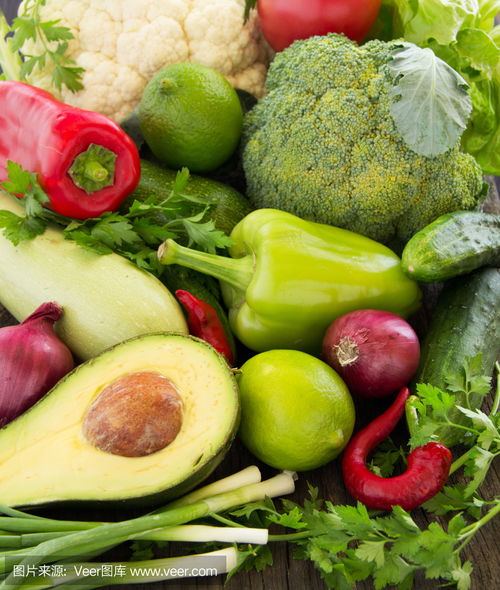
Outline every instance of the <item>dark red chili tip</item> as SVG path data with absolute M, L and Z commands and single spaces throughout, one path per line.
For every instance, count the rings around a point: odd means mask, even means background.
M 224 327 L 215 309 L 208 303 L 196 297 L 188 291 L 182 290 L 176 290 L 175 294 L 177 298 L 187 312 L 187 318 L 190 334 L 206 341 L 225 357 L 231 366 L 234 360 L 232 350 Z
M 452 457 L 450 450 L 440 443 L 432 442 L 413 450 L 408 456 L 408 463 L 406 471 L 400 475 L 388 478 L 381 477 L 370 471 L 366 465 L 367 456 L 380 442 L 388 436 L 402 416 L 410 392 L 405 386 L 399 393 L 391 406 L 351 439 L 343 454 L 342 467 L 345 486 L 351 495 L 371 509 L 389 510 L 396 504 L 409 511 L 419 506 L 439 492 L 448 478 Z

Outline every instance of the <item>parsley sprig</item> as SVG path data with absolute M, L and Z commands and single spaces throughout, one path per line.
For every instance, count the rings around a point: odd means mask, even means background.
M 26 81 L 27 77 L 37 69 L 44 70 L 50 63 L 53 86 L 59 90 L 64 86 L 73 92 L 83 89 L 82 78 L 85 69 L 76 65 L 75 61 L 67 56 L 68 42 L 75 37 L 68 27 L 58 25 L 59 20 L 42 21 L 40 10 L 46 4 L 46 0 L 26 0 L 23 5 L 22 13 L 13 20 L 10 28 L 4 16 L 0 11 L 0 62 L 3 72 L 3 79 Z M 22 49 L 27 41 L 32 41 L 39 48 L 39 52 L 35 54 L 23 54 Z
M 3 190 L 17 199 L 16 195 L 23 195 L 22 203 L 26 212 L 26 216 L 19 216 L 7 210 L 0 210 L 0 228 L 4 228 L 4 235 L 17 246 L 22 241 L 31 239 L 44 232 L 51 213 L 42 205 L 50 200 L 39 184 L 36 175 L 24 169 L 17 163 L 8 160 L 7 165 L 8 180 L 1 184 Z
M 77 220 L 59 215 L 43 205 L 50 200 L 39 184 L 37 175 L 24 170 L 18 163 L 9 161 L 7 165 L 8 180 L 0 184 L 3 189 L 25 208 L 25 216 L 20 216 L 10 211 L 0 210 L 0 229 L 4 230 L 4 235 L 16 245 L 25 240 L 31 239 L 44 232 L 49 223 L 59 225 L 66 238 L 74 241 L 83 247 L 101 254 L 119 253 L 132 261 L 138 266 L 159 276 L 165 269 L 157 260 L 157 249 L 162 242 L 169 238 L 175 239 L 189 246 L 213 253 L 232 244 L 231 239 L 223 232 L 217 229 L 214 222 L 210 217 L 210 210 L 214 204 L 185 193 L 190 176 L 189 171 L 185 168 L 178 172 L 171 191 L 162 201 L 158 202 L 152 197 L 143 201 L 135 200 L 122 212 L 107 212 L 98 217 L 84 220 Z

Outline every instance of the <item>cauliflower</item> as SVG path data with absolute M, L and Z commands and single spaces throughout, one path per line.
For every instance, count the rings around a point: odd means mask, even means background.
M 223 73 L 232 84 L 257 96 L 262 95 L 270 51 L 261 34 L 255 10 L 244 26 L 243 21 L 244 0 L 48 0 L 40 10 L 40 18 L 45 21 L 60 19 L 59 25 L 69 27 L 75 37 L 69 44 L 66 55 L 86 70 L 83 76 L 84 89 L 75 94 L 64 88 L 60 93 L 53 87 L 50 69 L 43 71 L 35 70 L 29 78 L 30 83 L 46 89 L 68 104 L 100 112 L 119 122 L 129 115 L 140 100 L 145 85 L 154 74 L 165 66 L 178 62 L 193 61 L 213 68 Z M 31 42 L 22 47 L 25 54 L 37 53 Z M 22 3 L 18 13 L 24 9 Z
M 480 168 L 472 156 L 462 153 L 457 145 L 441 155 L 430 157 L 419 155 L 410 149 L 398 132 L 390 112 L 388 61 L 393 44 L 373 40 L 360 47 L 341 35 L 328 35 L 297 42 L 277 55 L 270 67 L 266 84 L 269 93 L 246 115 L 243 136 L 243 163 L 247 184 L 247 194 L 254 206 L 282 209 L 308 219 L 349 229 L 394 246 L 405 242 L 418 230 L 440 215 L 458 209 L 474 209 L 483 194 L 483 182 Z

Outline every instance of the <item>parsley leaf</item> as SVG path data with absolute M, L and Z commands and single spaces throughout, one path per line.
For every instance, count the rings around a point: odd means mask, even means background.
M 189 171 L 185 168 L 178 172 L 171 193 L 159 204 L 153 197 L 142 201 L 134 200 L 126 212 L 105 212 L 99 217 L 82 220 L 75 220 L 58 215 L 44 206 L 50 200 L 39 184 L 36 175 L 24 169 L 19 164 L 9 161 L 7 165 L 8 179 L 0 185 L 24 207 L 26 214 L 23 218 L 6 211 L 0 212 L 0 228 L 4 228 L 4 235 L 16 245 L 25 240 L 31 239 L 44 232 L 49 221 L 60 226 L 66 238 L 74 241 L 82 247 L 102 255 L 115 252 L 127 258 L 141 268 L 159 276 L 165 271 L 157 258 L 157 247 L 168 238 L 175 239 L 188 245 L 212 253 L 218 249 L 230 246 L 233 242 L 225 233 L 217 229 L 213 220 L 209 218 L 211 203 L 183 193 L 190 177 Z M 22 195 L 22 200 L 16 197 Z
M 228 247 L 232 244 L 232 240 L 223 232 L 215 228 L 215 224 L 213 220 L 202 223 L 199 216 L 194 218 L 188 218 L 181 221 L 189 238 L 189 245 L 196 244 L 202 249 L 210 253 L 215 253 L 216 249 Z
M 68 27 L 58 25 L 59 20 L 42 21 L 40 10 L 46 4 L 46 0 L 26 0 L 23 4 L 23 12 L 13 20 L 11 28 L 9 28 L 3 15 L 0 20 L 0 64 L 7 79 L 26 81 L 27 77 L 37 69 L 43 70 L 50 64 L 53 85 L 60 91 L 65 85 L 70 91 L 75 92 L 83 88 L 82 79 L 84 68 L 77 66 L 75 61 L 68 56 L 68 42 L 75 37 Z M 26 42 L 32 42 L 37 53 L 31 54 L 23 53 L 22 49 Z M 9 32 L 14 34 L 7 39 Z
M 382 477 L 388 477 L 392 475 L 397 464 L 401 461 L 405 461 L 405 455 L 403 449 L 396 446 L 390 437 L 380 443 L 371 457 L 369 465 L 370 470 Z
M 38 183 L 37 175 L 25 170 L 17 163 L 7 160 L 7 167 L 8 180 L 2 182 L 0 186 L 4 190 L 24 207 L 26 214 L 25 218 L 8 211 L 0 211 L 0 226 L 4 231 L 4 235 L 16 245 L 24 240 L 31 239 L 44 232 L 47 224 L 47 209 L 42 206 L 50 200 Z
M 458 433 L 462 442 L 467 445 L 474 444 L 473 416 L 477 421 L 481 421 L 481 413 L 477 414 L 474 408 L 480 406 L 482 399 L 490 391 L 491 383 L 491 378 L 483 374 L 481 355 L 465 360 L 461 371 L 446 376 L 447 392 L 428 384 L 417 384 L 417 396 L 413 396 L 408 403 L 407 409 L 409 413 L 413 411 L 416 415 L 410 422 L 410 446 L 414 448 L 422 445 L 432 440 L 439 440 L 441 433 L 453 431 Z M 484 432 L 483 437 L 488 436 Z
M 1 210 L 0 213 L 0 226 L 6 238 L 10 240 L 16 246 L 22 241 L 31 239 L 44 232 L 46 225 L 42 220 L 36 218 L 20 217 L 9 211 Z

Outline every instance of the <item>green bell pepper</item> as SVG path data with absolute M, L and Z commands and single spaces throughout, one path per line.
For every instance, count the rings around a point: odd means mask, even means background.
M 240 341 L 250 349 L 259 352 L 277 348 L 295 349 L 319 354 L 322 339 L 328 325 L 339 316 L 356 309 L 369 308 L 381 309 L 406 317 L 420 307 L 421 294 L 418 285 L 403 274 L 399 257 L 388 248 L 368 238 L 343 229 L 304 220 L 286 212 L 272 209 L 259 209 L 250 213 L 235 226 L 231 234 L 234 245 L 229 249 L 230 257 L 209 254 L 183 247 L 169 239 L 158 250 L 159 261 L 164 264 L 178 264 L 214 276 L 220 280 L 223 299 L 228 308 L 231 328 Z

